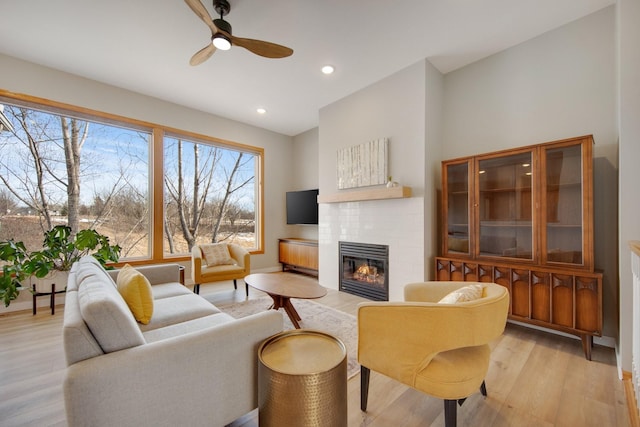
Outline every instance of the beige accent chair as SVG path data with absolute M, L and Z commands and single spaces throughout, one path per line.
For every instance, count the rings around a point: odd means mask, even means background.
M 241 279 L 250 274 L 250 253 L 244 248 L 236 244 L 228 244 L 229 253 L 235 264 L 216 265 L 212 266 L 207 264 L 203 254 L 202 247 L 209 246 L 209 244 L 201 245 L 197 245 L 192 248 L 191 272 L 194 283 L 194 292 L 198 295 L 200 288 L 200 284 L 228 280 L 233 280 L 234 285 L 234 289 L 237 289 L 237 279 Z M 246 296 L 249 293 L 248 286 L 245 282 Z
M 361 303 L 358 308 L 358 361 L 361 365 L 361 410 L 366 412 L 367 404 L 370 370 L 378 372 L 420 391 L 444 400 L 445 416 L 445 426 L 450 427 L 456 426 L 456 403 L 460 404 L 478 388 L 486 396 L 485 376 L 488 370 L 490 358 L 490 342 L 502 334 L 506 323 L 509 304 L 508 290 L 504 287 L 493 283 L 485 283 L 481 298 L 472 301 L 449 304 L 437 303 L 445 296 L 451 292 L 474 283 L 468 282 L 426 282 L 408 284 L 404 289 L 405 302 L 373 302 Z

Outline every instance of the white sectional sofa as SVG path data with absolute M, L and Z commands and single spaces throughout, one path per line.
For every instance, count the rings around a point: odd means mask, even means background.
M 64 315 L 63 338 L 67 369 L 63 386 L 68 426 L 222 426 L 257 408 L 257 347 L 267 338 L 283 330 L 282 314 L 273 310 L 236 320 L 179 283 L 179 269 L 177 263 L 135 268 L 149 280 L 153 295 L 153 312 L 150 322 L 145 325 L 138 323 L 117 288 L 114 279 L 119 271 L 105 271 L 93 257 L 86 257 L 75 264 L 69 275 Z

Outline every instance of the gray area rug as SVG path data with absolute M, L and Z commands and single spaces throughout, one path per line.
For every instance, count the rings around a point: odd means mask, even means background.
M 299 299 L 291 299 L 292 303 L 302 319 L 299 323 L 302 328 L 318 330 L 329 334 L 341 340 L 347 348 L 347 375 L 349 379 L 360 371 L 357 361 L 357 325 L 355 316 L 340 311 L 324 305 L 309 300 Z M 235 318 L 240 318 L 267 310 L 272 304 L 272 299 L 267 296 L 231 304 L 215 304 L 219 309 Z M 281 309 L 284 320 L 284 330 L 294 329 L 286 313 Z

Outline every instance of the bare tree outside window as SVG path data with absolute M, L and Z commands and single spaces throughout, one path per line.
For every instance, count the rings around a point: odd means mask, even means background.
M 12 239 L 24 242 L 29 250 L 40 250 L 44 233 L 59 224 L 69 225 L 74 233 L 82 229 L 91 228 L 108 237 L 122 248 L 120 259 L 163 259 L 167 256 L 187 255 L 195 244 L 207 242 L 235 242 L 249 249 L 259 249 L 258 216 L 259 187 L 256 179 L 262 160 L 262 150 L 250 147 L 220 142 L 204 137 L 197 141 L 184 139 L 178 134 L 167 135 L 158 128 L 84 113 L 66 112 L 30 102 L 13 106 L 2 97 L 3 117 L 0 144 L 0 240 Z M 163 176 L 164 188 L 153 188 L 151 161 L 155 155 L 152 144 L 162 144 L 164 153 Z M 164 236 L 154 236 L 152 232 L 152 209 L 154 198 L 163 193 L 164 204 L 162 215 Z M 153 238 L 163 238 L 163 253 L 153 253 Z M 164 135 L 161 141 L 153 141 L 153 135 Z
M 0 238 L 22 240 L 35 250 L 42 241 L 43 233 L 59 224 L 68 224 L 74 232 L 87 228 L 94 228 L 123 247 L 122 257 L 149 255 L 148 206 L 148 160 L 150 134 L 143 132 L 15 106 L 6 106 L 4 113 L 14 129 L 0 133 L 0 166 L 1 200 L 11 205 L 10 212 L 4 212 L 0 226 Z
M 256 156 L 250 153 L 237 151 L 208 144 L 165 137 L 165 251 L 171 253 L 188 253 L 195 244 L 207 242 L 233 242 L 249 248 L 256 248 L 255 189 Z

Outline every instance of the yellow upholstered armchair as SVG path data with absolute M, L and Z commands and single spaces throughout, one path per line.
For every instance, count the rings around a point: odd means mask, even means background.
M 507 288 L 493 283 L 447 282 L 425 282 L 409 284 L 404 289 L 405 302 L 373 302 L 361 303 L 358 308 L 358 361 L 361 365 L 361 410 L 366 412 L 367 404 L 370 370 L 378 372 L 420 391 L 444 400 L 446 427 L 456 426 L 457 411 L 456 406 L 478 389 L 486 396 L 484 379 L 489 367 L 490 349 L 488 343 L 502 334 L 506 323 L 509 301 Z M 475 299 L 464 302 L 454 301 L 469 299 L 472 291 L 476 292 Z M 438 303 L 446 295 L 449 303 Z
M 250 254 L 246 249 L 236 244 L 218 243 L 205 244 L 197 245 L 192 248 L 191 265 L 192 278 L 194 282 L 194 292 L 199 293 L 200 284 L 226 280 L 233 280 L 234 288 L 237 289 L 237 279 L 241 279 L 250 274 Z M 245 282 L 246 295 L 248 296 L 248 286 Z

